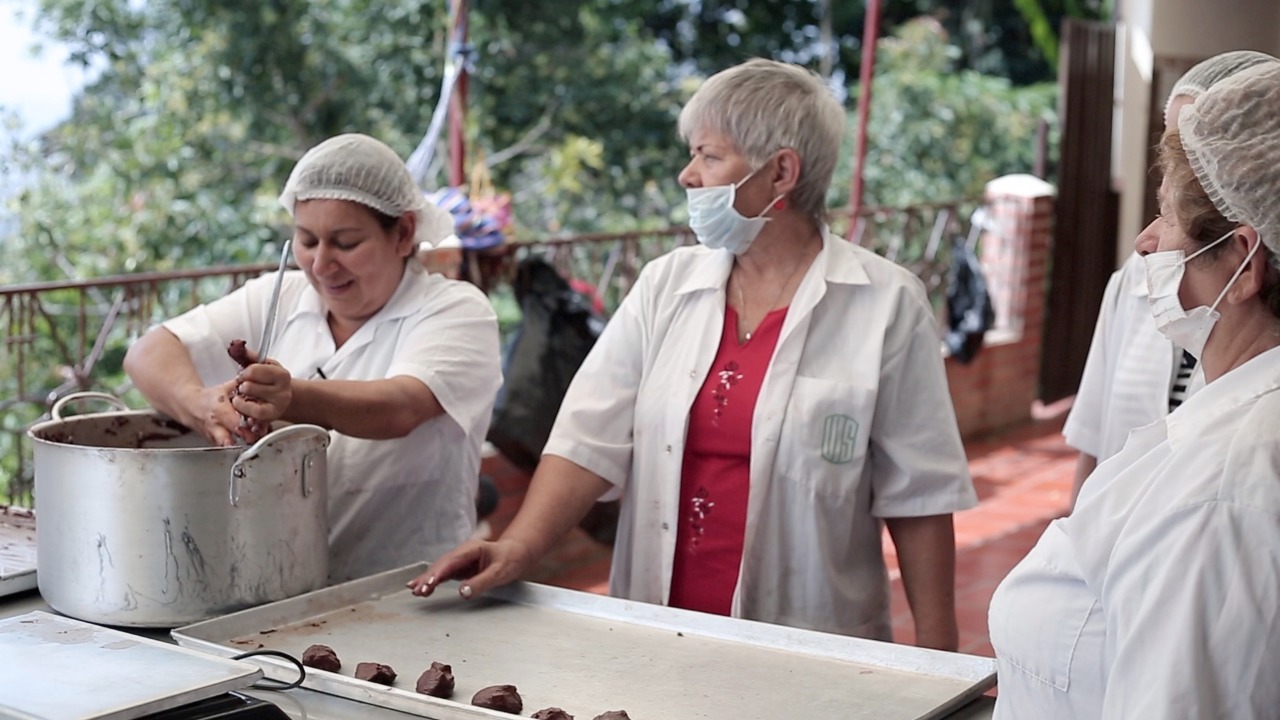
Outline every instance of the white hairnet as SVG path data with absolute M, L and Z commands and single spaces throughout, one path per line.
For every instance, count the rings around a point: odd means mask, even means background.
M 1280 140 L 1280 63 L 1268 63 L 1243 71 L 1209 89 L 1181 113 L 1178 125 L 1182 143 L 1193 171 L 1217 210 L 1228 220 L 1252 226 L 1272 252 L 1280 253 Z
M 452 218 L 447 212 L 428 202 L 413 180 L 401 158 L 389 147 L 380 141 L 367 135 L 353 133 L 335 136 L 310 149 L 296 164 L 279 198 L 280 203 L 292 216 L 295 203 L 300 200 L 329 199 L 354 201 L 394 218 L 411 212 L 416 215 L 415 246 L 433 246 L 455 230 Z
M 1180 97 L 1188 98 L 1193 101 L 1216 84 L 1241 72 L 1261 64 L 1280 62 L 1280 60 L 1268 54 L 1250 50 L 1237 50 L 1219 54 L 1202 61 L 1195 65 L 1178 79 L 1167 98 L 1164 110 L 1165 122 L 1169 125 L 1169 111 L 1174 100 Z

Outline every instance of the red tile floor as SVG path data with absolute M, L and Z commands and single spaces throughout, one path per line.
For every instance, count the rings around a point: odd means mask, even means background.
M 965 443 L 979 505 L 955 516 L 957 556 L 956 589 L 960 652 L 989 656 L 993 655 L 987 632 L 987 607 L 997 584 L 1036 542 L 1047 523 L 1067 511 L 1076 455 L 1063 441 L 1061 431 L 1066 409 L 1059 407 L 1020 427 Z M 611 549 L 576 528 L 527 579 L 598 593 L 606 593 Z M 485 460 L 483 471 L 495 479 L 501 498 L 497 509 L 480 528 L 493 536 L 505 529 L 517 510 L 527 487 L 528 476 L 497 454 Z M 909 643 L 914 638 L 910 615 L 898 575 L 893 547 L 886 537 L 885 549 L 892 580 L 894 639 Z

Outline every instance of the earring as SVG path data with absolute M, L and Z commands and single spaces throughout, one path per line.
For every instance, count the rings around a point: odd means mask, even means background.
M 785 199 L 780 198 L 775 202 L 773 206 L 775 210 L 784 210 L 786 207 L 786 203 Z

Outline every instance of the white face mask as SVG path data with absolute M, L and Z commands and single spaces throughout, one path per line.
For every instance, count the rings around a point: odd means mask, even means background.
M 769 219 L 763 215 L 782 195 L 774 199 L 756 217 L 748 218 L 740 214 L 734 207 L 737 188 L 759 172 L 758 168 L 736 183 L 725 185 L 687 189 L 687 199 L 690 219 L 689 224 L 699 242 L 712 249 L 725 248 L 737 256 L 745 253 Z
M 1187 257 L 1183 250 L 1154 252 L 1144 256 L 1149 305 L 1158 329 L 1171 342 L 1189 353 L 1199 361 L 1202 357 L 1205 345 L 1220 315 L 1215 309 L 1248 264 L 1261 242 L 1256 243 L 1215 300 L 1212 306 L 1198 306 L 1188 312 L 1182 307 L 1179 292 L 1187 262 L 1232 236 L 1235 229 Z

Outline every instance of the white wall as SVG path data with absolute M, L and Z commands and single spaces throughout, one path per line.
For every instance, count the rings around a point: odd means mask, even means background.
M 1158 0 L 1159 8 L 1155 14 L 1152 46 L 1157 56 L 1207 56 L 1234 49 L 1252 49 L 1276 53 L 1280 31 L 1280 4 L 1272 0 Z
M 1117 64 L 1117 122 L 1114 130 L 1113 177 L 1117 190 L 1121 193 L 1117 256 L 1117 264 L 1132 251 L 1132 240 L 1149 219 L 1142 216 L 1147 166 L 1148 124 L 1153 68 L 1163 57 L 1196 60 L 1233 49 L 1255 49 L 1280 56 L 1280 2 L 1268 0 L 1120 0 L 1122 24 L 1118 31 Z

